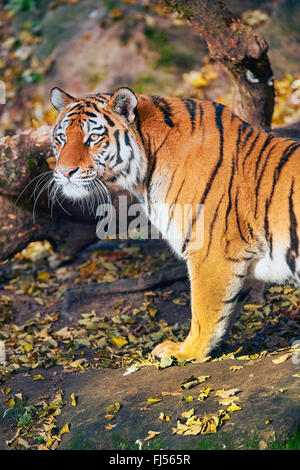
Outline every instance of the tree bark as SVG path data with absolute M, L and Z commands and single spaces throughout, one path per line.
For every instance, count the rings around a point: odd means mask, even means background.
M 273 74 L 267 53 L 268 45 L 265 39 L 256 34 L 251 28 L 245 25 L 231 13 L 222 1 L 200 0 L 160 0 L 161 3 L 176 11 L 190 23 L 199 33 L 202 39 L 206 41 L 211 58 L 222 63 L 231 76 L 235 87 L 235 93 L 233 107 L 233 112 L 254 126 L 264 128 L 270 128 L 274 104 L 274 95 Z

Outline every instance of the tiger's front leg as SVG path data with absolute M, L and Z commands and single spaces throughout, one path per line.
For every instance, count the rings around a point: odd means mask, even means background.
M 188 266 L 191 285 L 192 320 L 189 334 L 183 343 L 176 343 L 167 341 L 155 347 L 152 354 L 157 357 L 162 358 L 166 356 L 174 356 L 178 358 L 202 360 L 206 357 L 213 348 L 217 346 L 230 326 L 239 300 L 244 294 L 242 290 L 244 282 L 244 276 L 242 270 L 246 268 L 240 263 L 225 260 L 224 256 L 213 256 L 208 260 L 203 258 L 200 252 L 193 252 L 189 255 L 188 262 Z

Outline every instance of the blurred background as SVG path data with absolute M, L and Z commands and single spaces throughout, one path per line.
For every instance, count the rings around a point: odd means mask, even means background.
M 197 32 L 175 13 L 167 13 L 154 1 L 141 0 L 2 0 L 0 7 L 0 78 L 6 85 L 6 105 L 0 105 L 0 136 L 15 134 L 26 128 L 36 128 L 45 123 L 52 123 L 57 115 L 50 105 L 49 92 L 53 86 L 58 86 L 76 96 L 102 91 L 110 91 L 122 85 L 131 86 L 136 93 L 188 96 L 213 99 L 230 106 L 232 98 L 232 85 L 221 65 L 209 60 L 205 42 L 201 40 Z M 229 9 L 245 23 L 250 25 L 266 38 L 270 46 L 269 55 L 275 76 L 276 104 L 273 117 L 273 126 L 289 123 L 300 118 L 300 107 L 292 102 L 291 95 L 296 91 L 291 85 L 300 78 L 300 2 L 296 0 L 225 0 Z

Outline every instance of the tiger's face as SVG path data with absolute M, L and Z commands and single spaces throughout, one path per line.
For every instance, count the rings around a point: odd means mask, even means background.
M 137 99 L 134 93 L 128 88 L 120 88 L 113 94 L 100 94 L 78 99 L 74 98 L 58 88 L 54 88 L 51 92 L 51 100 L 53 105 L 60 113 L 53 131 L 52 138 L 53 151 L 56 159 L 56 163 L 53 173 L 56 190 L 66 198 L 73 201 L 85 198 L 96 192 L 103 193 L 107 186 L 116 185 L 131 190 L 140 184 L 146 171 L 146 160 L 143 148 L 134 131 L 135 127 L 135 110 L 137 106 Z

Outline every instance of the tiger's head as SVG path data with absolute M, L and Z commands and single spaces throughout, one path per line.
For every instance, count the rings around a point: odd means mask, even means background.
M 82 199 L 87 197 L 97 190 L 101 192 L 106 185 L 115 185 L 131 190 L 138 186 L 145 176 L 146 168 L 146 159 L 143 147 L 136 131 L 136 110 L 138 101 L 133 91 L 126 87 L 117 89 L 113 94 L 104 93 L 76 99 L 57 87 L 51 90 L 51 101 L 53 105 L 59 112 L 52 136 L 53 151 L 56 159 L 56 163 L 53 173 L 56 191 L 68 199 L 73 201 Z

